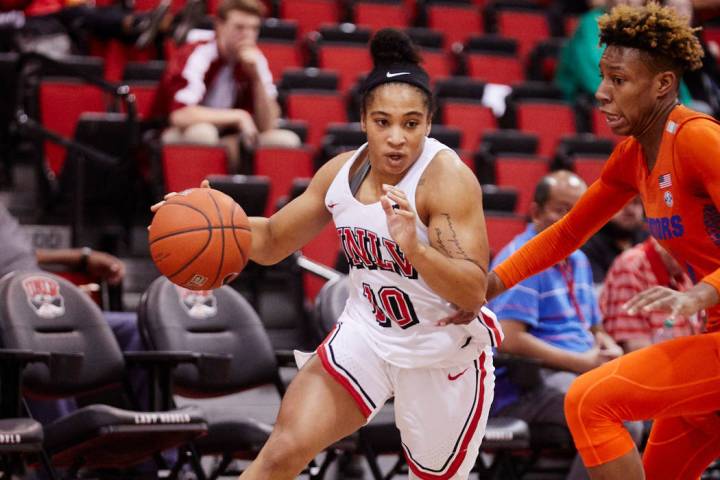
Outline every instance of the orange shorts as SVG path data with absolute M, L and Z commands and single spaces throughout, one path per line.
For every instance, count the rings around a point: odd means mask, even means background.
M 586 466 L 591 467 L 603 464 L 622 456 L 634 448 L 634 443 L 623 426 L 622 421 L 654 419 L 653 429 L 643 458 L 647 479 L 685 479 L 698 478 L 703 469 L 720 453 L 720 418 L 717 414 L 720 409 L 720 332 L 681 338 L 658 344 L 626 355 L 582 375 L 572 385 L 565 399 L 565 412 L 575 443 Z

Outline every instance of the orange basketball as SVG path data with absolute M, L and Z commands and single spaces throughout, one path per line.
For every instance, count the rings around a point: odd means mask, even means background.
M 174 283 L 191 290 L 208 290 L 220 287 L 234 279 L 246 265 L 249 257 L 251 242 L 251 232 L 247 215 L 232 198 L 217 190 L 205 188 L 196 188 L 183 191 L 167 200 L 156 212 L 150 226 L 149 235 L 150 250 L 153 261 L 160 271 Z

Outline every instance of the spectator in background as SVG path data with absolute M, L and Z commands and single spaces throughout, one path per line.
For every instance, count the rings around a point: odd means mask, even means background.
M 506 338 L 498 351 L 541 361 L 542 384 L 530 391 L 522 392 L 510 382 L 507 373 L 498 368 L 492 415 L 520 418 L 528 422 L 532 430 L 534 425 L 554 425 L 567 429 L 563 407 L 564 397 L 572 381 L 580 374 L 621 355 L 623 350 L 603 331 L 596 299 L 593 291 L 592 274 L 586 256 L 578 250 L 562 263 L 526 279 L 491 301 L 489 306 L 496 314 L 501 323 Z M 552 225 L 571 209 L 586 189 L 585 183 L 573 173 L 566 171 L 556 171 L 542 178 L 536 188 L 530 212 L 533 222 L 495 257 L 493 265 L 501 262 L 537 234 Z M 587 479 L 587 472 L 578 457 L 571 469 L 567 479 Z M 631 426 L 635 438 L 641 438 L 642 424 Z
M 590 262 L 593 273 L 593 280 L 596 285 L 601 285 L 605 279 L 606 273 L 617 256 L 624 251 L 641 242 L 648 236 L 645 226 L 643 207 L 639 197 L 636 197 L 615 214 L 609 222 L 586 242 L 581 248 Z
M 699 332 L 700 327 L 697 315 L 690 317 L 679 315 L 673 319 L 672 325 L 664 325 L 668 317 L 668 313 L 639 311 L 631 315 L 622 306 L 637 294 L 654 286 L 664 286 L 680 291 L 685 291 L 692 287 L 693 283 L 678 263 L 654 238 L 650 237 L 642 243 L 624 252 L 616 258 L 607 274 L 600 298 L 600 308 L 603 315 L 603 324 L 606 331 L 627 352 L 645 347 L 661 339 L 689 335 Z
M 223 0 L 218 7 L 214 39 L 190 43 L 181 48 L 169 62 L 159 90 L 161 94 L 155 109 L 157 113 L 168 113 L 170 127 L 163 132 L 162 140 L 167 143 L 190 142 L 226 145 L 230 155 L 230 171 L 238 171 L 240 164 L 240 146 L 250 149 L 258 145 L 294 147 L 300 145 L 300 139 L 291 131 L 277 129 L 280 109 L 276 99 L 277 93 L 267 61 L 256 44 L 265 7 L 259 0 Z
M 601 56 L 604 50 L 599 43 L 600 34 L 597 21 L 599 17 L 607 12 L 617 5 L 626 4 L 639 6 L 644 4 L 645 0 L 595 0 L 595 8 L 582 15 L 575 31 L 571 38 L 567 40 L 560 54 L 556 70 L 555 83 L 563 92 L 567 101 L 574 102 L 582 95 L 592 99 L 601 81 L 599 65 Z M 682 103 L 688 105 L 692 100 L 686 85 L 681 82 L 679 98 Z
M 103 40 L 115 39 L 128 43 L 132 43 L 141 48 L 150 45 L 159 31 L 168 32 L 175 17 L 169 12 L 170 0 L 161 0 L 154 10 L 147 12 L 135 12 L 121 5 L 97 6 L 91 0 L 30 0 L 26 2 L 0 0 L 0 7 L 4 2 L 8 4 L 7 8 L 23 8 L 24 21 L 22 27 L 17 32 L 16 49 L 22 52 L 35 52 L 56 58 L 75 53 L 88 53 L 88 42 L 91 37 Z

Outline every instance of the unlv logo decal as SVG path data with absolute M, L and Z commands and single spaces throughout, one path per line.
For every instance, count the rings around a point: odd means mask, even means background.
M 34 310 L 39 317 L 49 319 L 59 317 L 65 314 L 64 300 L 60 292 L 60 285 L 53 279 L 48 277 L 39 276 L 35 277 L 28 277 L 22 283 L 29 304 Z
M 182 287 L 176 286 L 180 302 L 191 317 L 198 319 L 203 319 L 212 317 L 217 314 L 217 302 L 216 298 L 211 290 L 195 291 L 188 290 Z

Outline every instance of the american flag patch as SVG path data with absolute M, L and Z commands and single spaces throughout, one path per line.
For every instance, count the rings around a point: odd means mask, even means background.
M 671 174 L 670 173 L 666 173 L 661 175 L 658 177 L 659 184 L 659 188 L 662 189 L 668 188 L 672 186 Z

